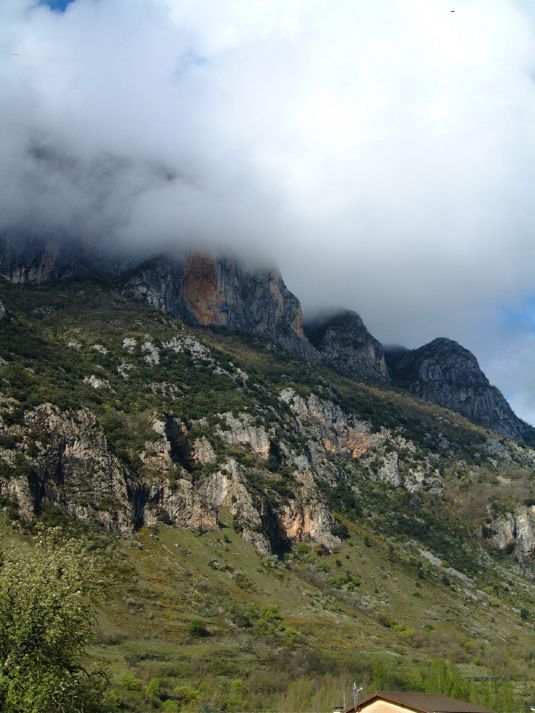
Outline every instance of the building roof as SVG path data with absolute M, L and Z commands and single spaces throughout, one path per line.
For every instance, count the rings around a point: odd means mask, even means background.
M 439 694 L 433 694 L 414 692 L 378 692 L 360 701 L 356 706 L 352 706 L 346 709 L 345 713 L 356 713 L 365 709 L 366 706 L 376 700 L 383 700 L 403 706 L 417 713 L 492 713 L 492 712 L 479 706 L 468 703 Z

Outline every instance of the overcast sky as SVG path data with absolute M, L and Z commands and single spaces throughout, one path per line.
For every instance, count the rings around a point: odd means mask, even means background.
M 87 0 L 0 0 L 0 230 L 12 227 L 59 230 L 139 246 L 177 244 L 226 247 L 274 260 L 308 312 L 323 306 L 345 306 L 356 309 L 381 341 L 416 346 L 437 336 L 453 337 L 475 352 L 490 379 L 502 389 L 520 415 L 535 424 L 535 2 L 529 0 Z

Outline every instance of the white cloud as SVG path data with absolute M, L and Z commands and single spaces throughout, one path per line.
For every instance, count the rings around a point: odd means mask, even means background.
M 497 318 L 504 305 L 531 292 L 535 281 L 533 187 L 535 183 L 535 14 L 528 0 L 226 0 L 76 0 L 63 15 L 29 0 L 2 0 L 0 10 L 0 229 L 15 225 L 46 227 L 143 245 L 184 241 L 200 245 L 221 245 L 263 253 L 278 262 L 289 283 L 309 308 L 327 304 L 355 307 L 381 339 L 416 344 L 440 333 L 479 347 L 483 366 L 507 357 Z M 517 388 L 535 396 L 535 386 L 518 374 Z

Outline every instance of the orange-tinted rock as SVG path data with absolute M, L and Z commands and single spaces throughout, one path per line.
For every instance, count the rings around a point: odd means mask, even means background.
M 228 315 L 220 309 L 224 302 L 224 295 L 219 287 L 217 263 L 213 258 L 199 254 L 192 254 L 186 260 L 182 285 L 182 294 L 197 322 L 202 326 L 215 325 L 226 325 Z

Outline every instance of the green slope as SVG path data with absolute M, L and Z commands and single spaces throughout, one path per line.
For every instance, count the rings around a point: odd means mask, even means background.
M 505 508 L 529 496 L 534 474 L 517 462 L 492 464 L 480 457 L 487 433 L 463 418 L 394 390 L 357 383 L 325 369 L 310 369 L 258 340 L 213 330 L 187 329 L 212 349 L 220 366 L 240 367 L 249 374 L 248 388 L 238 389 L 228 376 L 201 367 L 183 353 L 152 366 L 136 355 L 127 357 L 134 367 L 126 381 L 115 368 L 125 360 L 123 339 L 168 341 L 182 325 L 143 305 L 128 301 L 104 285 L 77 285 L 48 288 L 0 288 L 0 298 L 12 315 L 0 325 L 0 393 L 15 406 L 8 418 L 14 424 L 33 406 L 49 401 L 63 409 L 89 407 L 97 416 L 117 457 L 134 471 L 142 469 L 136 454 L 149 437 L 152 414 L 170 409 L 169 392 L 154 385 L 174 386 L 172 411 L 192 425 L 191 433 L 208 435 L 221 458 L 230 454 L 255 474 L 259 462 L 247 447 L 229 446 L 214 437 L 212 421 L 220 411 L 256 411 L 282 429 L 275 415 L 284 410 L 276 395 L 289 385 L 302 395 L 327 388 L 333 401 L 379 428 L 399 429 L 424 455 L 432 454 L 446 480 L 446 497 L 442 500 L 425 493 L 410 493 L 359 477 L 358 466 L 336 461 L 349 479 L 324 491 L 346 536 L 338 552 L 330 553 L 312 542 L 297 543 L 282 559 L 261 557 L 235 531 L 230 513 L 223 508 L 217 532 L 195 532 L 158 524 L 123 539 L 67 522 L 104 552 L 110 589 L 101 613 L 94 656 L 107 662 L 114 682 L 109 704 L 124 710 L 327 710 L 342 703 L 354 679 L 367 688 L 416 688 L 467 697 L 499 711 L 517 711 L 535 693 L 532 689 L 534 592 L 529 580 L 521 578 L 509 558 L 492 556 L 476 537 L 485 503 Z M 25 529 L 10 501 L 4 500 L 3 534 L 23 543 Z M 260 485 L 276 499 L 291 485 L 281 467 L 272 462 L 273 480 Z M 82 381 L 90 373 L 107 379 L 111 389 L 99 392 Z M 57 510 L 41 513 L 46 523 L 66 522 Z M 468 681 L 475 676 L 512 676 L 512 681 Z M 436 441 L 447 438 L 448 449 L 437 454 Z M 359 497 L 355 498 L 351 479 L 358 483 Z

